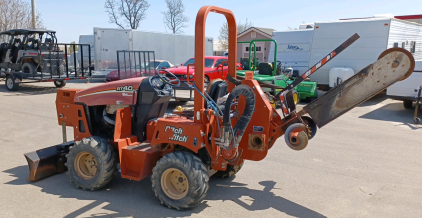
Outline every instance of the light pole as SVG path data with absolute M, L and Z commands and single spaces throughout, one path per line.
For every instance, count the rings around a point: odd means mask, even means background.
M 33 0 L 31 1 L 32 5 L 32 27 L 35 28 L 36 28 L 36 13 L 35 0 Z

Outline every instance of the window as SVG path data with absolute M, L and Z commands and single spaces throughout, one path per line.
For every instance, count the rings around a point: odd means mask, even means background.
M 220 59 L 218 60 L 217 60 L 214 66 L 215 67 L 217 67 L 221 64 L 223 64 L 221 63 L 227 59 Z M 226 63 L 225 66 L 227 66 Z
M 209 68 L 213 67 L 214 59 L 205 59 L 205 67 L 209 67 Z M 195 63 L 195 62 L 194 58 L 189 59 L 188 61 L 183 64 L 183 66 L 188 66 L 186 65 L 193 63 L 191 64 Z
M 416 42 L 415 41 L 411 41 L 410 44 L 410 50 L 409 48 L 410 53 L 415 53 L 416 49 Z
M 165 68 L 170 68 L 170 64 L 169 66 L 168 62 L 161 62 L 158 66 L 157 68 L 160 69 L 164 67 Z
M 261 47 L 256 47 L 256 51 L 261 51 Z M 249 47 L 246 47 L 246 51 L 249 51 Z M 251 51 L 254 51 L 254 47 L 253 48 L 252 46 Z

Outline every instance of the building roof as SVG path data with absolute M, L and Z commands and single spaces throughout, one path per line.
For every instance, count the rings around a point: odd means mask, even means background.
M 49 30 L 42 28 L 36 28 L 34 29 L 14 29 L 2 32 L 0 34 L 14 35 L 25 34 L 39 33 L 43 33 L 47 32 L 56 33 L 55 31 Z
M 269 28 L 253 27 L 251 27 L 242 32 L 237 35 L 238 38 L 253 30 L 267 36 L 271 38 L 272 37 L 272 33 L 276 30 Z

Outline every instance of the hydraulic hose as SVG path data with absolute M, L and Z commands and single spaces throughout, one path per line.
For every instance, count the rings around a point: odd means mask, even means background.
M 241 116 L 236 124 L 233 129 L 233 138 L 237 137 L 233 146 L 237 147 L 250 120 L 255 109 L 255 96 L 253 90 L 249 86 L 243 85 L 238 85 L 231 91 L 226 101 L 223 113 L 223 123 L 225 140 L 228 141 L 229 133 L 232 127 L 231 123 L 230 114 L 231 104 L 233 100 L 241 95 L 245 97 L 246 101 L 245 108 Z

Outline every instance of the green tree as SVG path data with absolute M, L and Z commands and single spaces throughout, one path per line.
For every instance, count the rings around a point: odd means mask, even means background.
M 76 51 L 77 53 L 78 49 L 78 46 L 75 46 L 75 51 L 73 50 L 73 46 L 70 46 L 69 51 L 70 54 L 75 52 Z M 69 43 L 72 44 L 76 44 L 74 40 L 73 42 Z
M 220 46 L 219 46 L 222 51 L 226 51 L 228 48 L 228 24 L 226 21 L 221 27 L 219 32 L 220 32 L 218 39 L 220 42 Z M 252 27 L 253 24 L 246 19 L 246 22 L 244 23 L 238 22 L 237 27 L 237 34 L 238 34 L 248 29 L 248 28 Z

